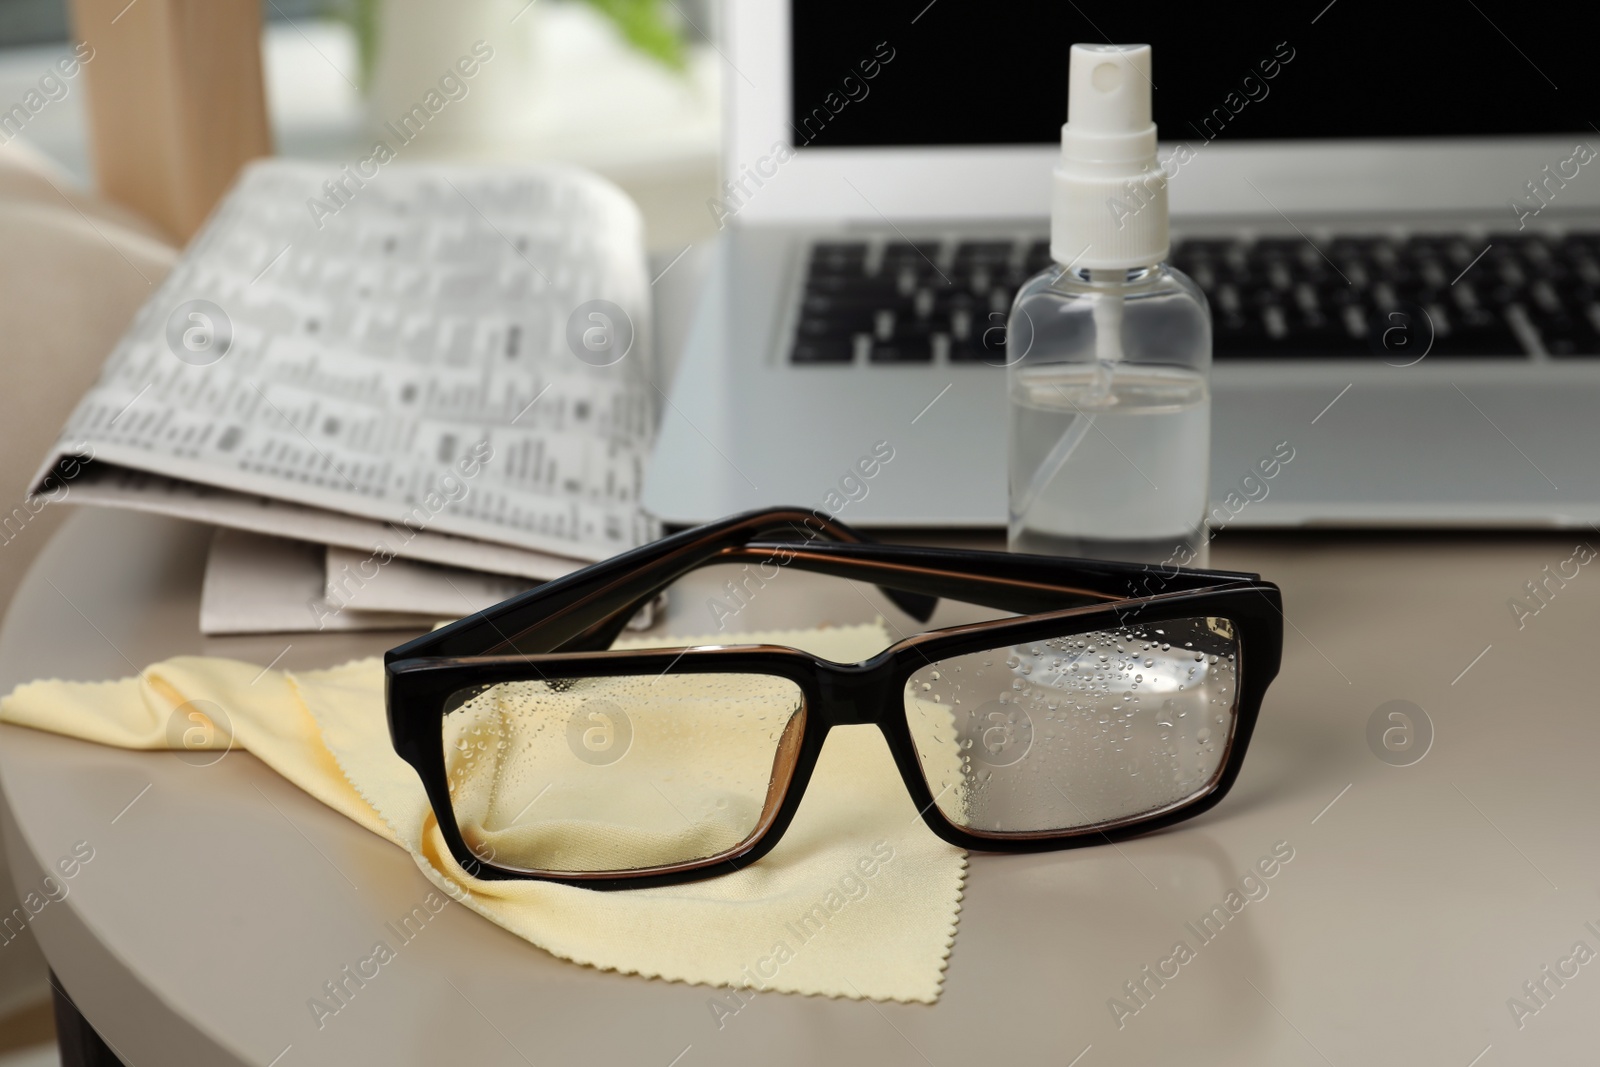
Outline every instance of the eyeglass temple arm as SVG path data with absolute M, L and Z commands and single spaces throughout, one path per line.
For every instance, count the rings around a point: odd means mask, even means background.
M 707 547 L 685 566 L 637 597 L 623 604 L 579 634 L 559 646 L 560 651 L 580 651 L 609 649 L 629 622 L 667 586 L 687 572 L 705 565 L 735 559 L 767 559 L 771 553 L 750 553 L 745 544 L 735 541 Z M 749 529 L 747 539 L 770 537 L 775 534 L 792 534 L 806 542 L 823 543 L 816 540 L 821 535 L 845 544 L 874 544 L 851 528 L 828 517 L 806 512 L 800 520 L 787 515 L 766 528 Z M 920 592 L 880 585 L 879 590 L 892 602 L 918 621 L 927 622 L 937 605 L 938 598 Z
M 1055 610 L 1079 605 L 1224 586 L 1257 578 L 1253 574 L 976 551 L 962 552 L 871 543 L 847 526 L 801 509 L 773 509 L 734 517 L 680 533 L 544 585 L 503 604 L 392 650 L 385 659 L 425 656 L 598 650 L 608 648 L 638 609 L 687 572 L 710 563 L 752 560 L 873 583 L 920 621 L 927 621 L 940 597 L 1021 613 Z M 801 536 L 799 541 L 759 541 L 774 531 Z M 807 531 L 837 539 L 837 543 L 805 538 Z
M 1257 577 L 1251 574 L 1189 570 L 1166 566 L 998 553 L 882 545 L 827 517 L 802 511 L 804 527 L 795 522 L 794 513 L 772 512 L 740 516 L 744 521 L 772 517 L 767 530 L 757 520 L 744 541 L 725 542 L 700 554 L 696 559 L 559 646 L 561 652 L 609 649 L 629 621 L 666 586 L 688 571 L 706 564 L 746 560 L 777 565 L 874 583 L 887 598 L 920 622 L 928 622 L 939 599 L 951 599 L 1017 613 L 1042 612 L 1110 600 L 1148 597 L 1164 593 L 1212 587 Z M 773 532 L 798 535 L 793 542 L 758 540 Z M 826 533 L 835 544 L 807 534 Z M 957 569 L 949 566 L 953 555 L 961 560 Z
M 861 542 L 752 542 L 724 547 L 670 576 L 672 581 L 691 568 L 716 563 L 751 561 L 774 567 L 772 573 L 756 572 L 763 585 L 784 567 L 872 583 L 897 602 L 914 597 L 936 605 L 938 598 L 948 598 L 1003 611 L 1030 613 L 1223 586 L 1256 577 L 1242 573 L 1193 571 L 1134 564 L 973 551 L 955 551 Z M 609 648 L 633 612 L 667 584 L 663 581 L 550 650 L 555 651 L 589 651 Z M 585 604 L 584 616 L 603 608 Z
M 816 543 L 805 545 L 755 542 L 726 555 L 780 560 L 782 565 L 838 577 L 857 580 L 1016 613 L 1036 613 L 1110 601 L 1141 599 L 1169 593 L 1215 588 L 1259 578 L 1244 572 L 1204 571 L 1150 565 L 986 551 L 955 551 L 920 547 L 876 544 L 842 545 Z

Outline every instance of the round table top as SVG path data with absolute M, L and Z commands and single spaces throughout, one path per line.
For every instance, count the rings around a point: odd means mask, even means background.
M 708 988 L 604 973 L 556 959 L 464 909 L 448 909 L 358 998 L 320 1029 L 306 1002 L 379 930 L 431 889 L 407 855 L 295 789 L 243 752 L 201 769 L 169 754 L 118 750 L 15 727 L 0 727 L 0 819 L 14 879 L 25 892 L 83 841 L 96 857 L 33 921 L 45 954 L 86 1017 L 129 1064 L 572 1064 L 1053 1063 L 1437 1063 L 1571 1062 L 1592 1053 L 1600 1002 L 1600 966 L 1577 962 L 1575 942 L 1600 950 L 1600 850 L 1594 849 L 1600 727 L 1583 669 L 1600 604 L 1600 580 L 1586 574 L 1549 586 L 1541 610 L 1519 621 L 1506 602 L 1572 554 L 1571 538 L 1227 538 L 1213 551 L 1216 566 L 1259 570 L 1285 588 L 1285 657 L 1236 788 L 1214 811 L 1174 829 L 1114 846 L 1032 856 L 973 856 L 943 997 L 932 1007 L 765 993 L 719 1028 Z M 90 508 L 74 515 L 37 561 L 0 630 L 0 689 L 37 677 L 111 679 L 173 654 L 209 653 L 304 670 L 382 651 L 405 634 L 201 637 L 196 606 L 209 530 L 170 519 Z M 883 604 L 802 576 L 782 597 L 763 598 L 751 627 L 865 621 Z M 1436 735 L 1424 759 L 1407 767 L 1384 761 L 1368 743 L 1368 720 L 1391 699 L 1425 708 Z M 1203 943 L 1187 932 L 1276 847 L 1295 855 L 1222 933 Z M 1184 939 L 1195 957 L 1141 1002 L 1125 992 Z

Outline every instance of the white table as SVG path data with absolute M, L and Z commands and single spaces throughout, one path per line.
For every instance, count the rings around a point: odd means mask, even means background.
M 1557 538 L 1322 538 L 1219 541 L 1217 566 L 1259 569 L 1282 584 L 1289 613 L 1283 673 L 1270 693 L 1239 784 L 1218 809 L 1170 831 L 1111 847 L 1032 856 L 974 856 L 944 996 L 933 1008 L 765 994 L 718 1031 L 705 988 L 618 976 L 559 961 L 468 912 L 451 908 L 320 1032 L 305 1001 L 430 888 L 408 856 L 300 793 L 245 753 L 199 768 L 171 754 L 118 751 L 13 727 L 0 728 L 1 821 L 15 879 L 25 887 L 84 839 L 96 856 L 33 924 L 53 968 L 87 1017 L 128 1064 L 575 1064 L 1050 1063 L 1324 1064 L 1423 1063 L 1479 1064 L 1588 1062 L 1600 1033 L 1600 961 L 1581 968 L 1519 1031 L 1506 1003 L 1581 940 L 1600 950 L 1599 851 L 1595 850 L 1600 728 L 1586 674 L 1600 601 L 1600 580 L 1584 571 L 1519 631 L 1505 599 L 1572 548 Z M 194 624 L 206 531 L 170 520 L 89 510 L 74 516 L 40 558 L 0 632 L 0 687 L 42 675 L 108 679 L 170 654 L 203 652 L 304 669 L 382 650 L 396 635 L 201 639 Z M 873 608 L 833 580 L 798 574 L 739 621 L 754 627 L 868 620 Z M 1438 735 L 1417 765 L 1388 766 L 1367 747 L 1368 717 L 1392 698 L 1427 708 Z M 1210 945 L 1187 932 L 1279 840 L 1295 857 Z M 1197 954 L 1120 1029 L 1106 1003 L 1182 938 Z M 701 630 L 704 589 L 674 600 L 675 624 Z

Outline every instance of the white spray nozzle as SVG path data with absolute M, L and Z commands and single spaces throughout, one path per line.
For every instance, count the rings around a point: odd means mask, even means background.
M 1052 211 L 1052 255 L 1058 262 L 1091 269 L 1124 269 L 1152 265 L 1164 259 L 1169 249 L 1166 177 L 1158 162 L 1156 128 L 1152 121 L 1152 50 L 1149 45 L 1077 45 L 1070 52 L 1068 121 L 1062 128 L 1062 157 L 1055 172 Z
M 1153 132 L 1151 117 L 1151 48 L 1147 45 L 1079 45 L 1071 47 L 1068 108 L 1068 126 L 1076 133 L 1095 135 Z

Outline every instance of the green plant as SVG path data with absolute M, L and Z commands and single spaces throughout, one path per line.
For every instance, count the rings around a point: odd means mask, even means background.
M 611 20 L 632 46 L 674 70 L 681 71 L 686 67 L 683 39 L 678 24 L 668 13 L 669 6 L 675 9 L 670 0 L 584 0 Z
M 378 39 L 379 0 L 329 0 L 326 11 L 330 17 L 344 21 L 350 26 L 356 43 L 358 67 L 357 79 L 363 92 L 369 88 L 375 64 Z

